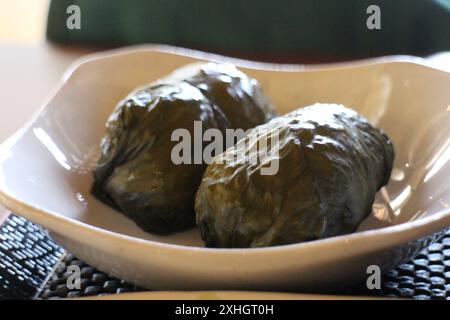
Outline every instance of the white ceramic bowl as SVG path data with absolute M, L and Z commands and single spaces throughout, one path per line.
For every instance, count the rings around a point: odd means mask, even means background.
M 49 229 L 55 239 L 70 251 L 96 268 L 150 289 L 179 290 L 210 289 L 304 290 L 332 289 L 366 279 L 367 266 L 375 264 L 386 270 L 416 254 L 450 225 L 450 105 L 450 73 L 428 67 L 418 58 L 398 57 L 323 66 L 272 65 L 238 60 L 197 52 L 158 46 L 141 46 L 92 55 L 76 63 L 66 74 L 56 93 L 32 121 L 0 147 L 0 200 L 11 210 Z M 196 229 L 168 236 L 158 236 L 143 232 L 131 221 L 121 214 L 98 202 L 89 192 L 92 181 L 90 172 L 96 160 L 99 141 L 104 132 L 105 121 L 118 101 L 137 86 L 154 80 L 185 64 L 199 60 L 227 61 L 235 63 L 250 75 L 258 79 L 281 113 L 317 102 L 342 103 L 359 111 L 375 125 L 384 129 L 393 141 L 396 149 L 395 167 L 390 184 L 379 193 L 371 216 L 365 220 L 356 233 L 307 243 L 256 249 L 204 249 Z

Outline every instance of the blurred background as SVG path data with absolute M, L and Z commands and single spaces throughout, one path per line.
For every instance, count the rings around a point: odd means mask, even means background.
M 50 1 L 48 0 L 13 0 L 0 0 L 0 41 L 4 43 L 6 42 L 23 43 L 34 43 L 43 41 L 45 35 L 47 14 Z
M 450 0 L 283 0 L 210 1 L 206 0 L 43 0 L 0 0 L 0 42 L 37 43 L 47 40 L 53 43 L 106 47 L 145 43 L 161 43 L 235 55 L 250 55 L 278 61 L 315 62 L 390 54 L 405 54 L 424 55 L 450 49 Z M 80 27 L 73 29 L 68 25 L 74 4 L 80 9 Z M 373 23 L 375 18 L 379 26 L 371 29 L 367 22 Z
M 55 42 L 99 45 L 118 45 L 142 43 L 162 43 L 240 56 L 250 56 L 258 59 L 295 62 L 318 62 L 390 54 L 407 54 L 424 55 L 449 49 L 450 43 L 450 0 L 341 0 L 337 1 L 323 0 L 235 0 L 221 1 L 199 0 L 127 0 L 58 0 L 52 2 L 48 22 L 48 38 Z M 66 8 L 72 4 L 78 5 L 82 14 L 82 22 L 79 30 L 71 30 L 63 27 L 67 19 Z

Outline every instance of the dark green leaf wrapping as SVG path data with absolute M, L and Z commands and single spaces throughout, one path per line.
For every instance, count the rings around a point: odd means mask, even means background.
M 371 125 L 354 111 L 339 105 L 316 104 L 274 119 L 257 127 L 234 147 L 228 149 L 208 166 L 196 197 L 196 220 L 206 245 L 212 247 L 260 247 L 296 243 L 354 232 L 363 219 L 369 215 L 376 191 L 388 182 L 393 163 L 394 153 L 393 145 L 384 133 Z M 259 143 L 263 136 L 255 133 L 272 131 L 279 131 L 279 144 L 272 147 L 269 139 L 268 149 L 249 150 L 245 149 L 246 140 Z M 276 156 L 275 148 L 279 156 L 279 171 L 274 175 L 261 175 L 260 169 Z M 249 159 L 256 156 L 261 157 L 253 164 Z
M 232 66 L 210 63 L 190 65 L 159 81 L 137 89 L 121 102 L 117 106 L 107 123 L 106 135 L 102 139 L 100 149 L 100 157 L 94 172 L 93 194 L 105 203 L 121 211 L 132 219 L 146 231 L 162 234 L 182 230 L 195 225 L 194 196 L 206 166 L 202 164 L 174 164 L 171 159 L 171 151 L 178 141 L 171 141 L 171 134 L 175 129 L 184 128 L 188 130 L 193 138 L 194 121 L 202 121 L 203 130 L 217 128 L 223 131 L 227 128 L 241 128 L 245 130 L 265 122 L 273 117 L 273 110 L 255 80 L 249 78 Z

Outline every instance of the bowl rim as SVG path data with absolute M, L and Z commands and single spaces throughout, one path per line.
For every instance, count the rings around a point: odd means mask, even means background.
M 118 244 L 125 242 L 144 248 L 151 247 L 159 251 L 163 250 L 169 253 L 191 253 L 213 255 L 233 255 L 237 254 L 256 255 L 271 253 L 292 252 L 301 249 L 308 249 L 313 250 L 325 245 L 352 247 L 353 255 L 364 250 L 364 243 L 371 243 L 371 250 L 376 250 L 392 245 L 399 245 L 442 230 L 450 226 L 450 208 L 429 216 L 391 226 L 306 242 L 276 246 L 256 248 L 213 248 L 175 244 L 143 239 L 115 232 L 82 222 L 22 201 L 11 194 L 0 185 L 0 201 L 13 212 L 24 216 L 32 221 L 42 225 L 57 234 L 70 237 L 74 228 L 89 237 L 75 238 L 79 241 L 87 242 L 90 236 L 99 237 Z M 288 72 L 319 71 L 364 67 L 373 65 L 406 63 L 419 66 L 449 75 L 449 72 L 436 67 L 430 64 L 423 58 L 406 55 L 395 55 L 349 61 L 309 65 L 303 64 L 284 64 L 253 61 L 230 57 L 189 49 L 164 45 L 157 45 L 145 44 L 113 49 L 89 54 L 78 59 L 71 64 L 51 93 L 30 119 L 21 128 L 0 144 L 0 150 L 9 149 L 33 124 L 38 117 L 46 108 L 49 103 L 79 68 L 99 60 L 131 54 L 150 52 L 156 52 L 218 62 L 229 62 L 241 67 L 259 70 Z M 426 234 L 421 230 L 427 226 Z M 91 240 L 90 245 L 96 246 Z

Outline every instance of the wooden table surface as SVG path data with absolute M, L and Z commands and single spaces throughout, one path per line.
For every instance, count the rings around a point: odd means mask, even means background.
M 82 48 L 58 46 L 43 42 L 39 44 L 0 44 L 0 143 L 27 122 L 32 116 L 45 102 L 49 98 L 68 66 L 81 56 L 98 50 L 90 48 Z M 433 55 L 427 60 L 435 66 L 450 72 L 450 52 Z M 6 209 L 0 207 L 0 223 L 7 215 Z

